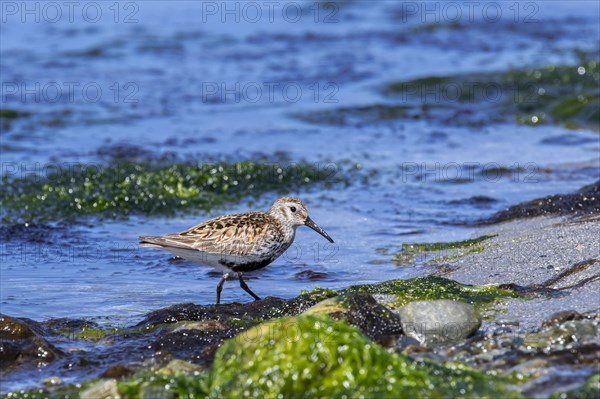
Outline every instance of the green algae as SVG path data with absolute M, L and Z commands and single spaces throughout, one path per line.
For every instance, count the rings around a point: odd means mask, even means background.
M 337 291 L 329 288 L 316 287 L 311 290 L 302 290 L 300 294 L 301 295 L 306 297 L 308 301 L 318 300 L 318 301 L 327 299 L 337 295 Z
M 441 76 L 432 76 L 415 79 L 392 82 L 384 86 L 380 91 L 389 101 L 371 104 L 320 110 L 293 115 L 299 119 L 309 123 L 332 125 L 355 125 L 405 120 L 427 120 L 458 126 L 483 126 L 493 123 L 513 122 L 533 126 L 548 124 L 557 124 L 574 129 L 582 128 L 600 130 L 600 62 L 588 59 L 575 65 L 551 65 L 540 68 L 526 68 L 503 71 Z
M 29 112 L 16 110 L 12 109 L 4 108 L 0 110 L 0 130 L 7 132 L 12 127 L 12 122 L 16 119 L 29 117 L 31 115 Z
M 205 398 L 208 391 L 207 373 L 190 373 L 178 372 L 169 374 L 161 371 L 147 369 L 136 373 L 117 382 L 117 389 L 120 397 L 129 399 L 156 398 L 174 398 L 184 399 Z M 53 398 L 60 399 L 81 397 L 84 392 L 102 380 L 98 379 L 89 379 L 80 384 L 70 384 L 53 388 L 42 388 L 14 391 L 4 395 L 0 395 L 0 399 L 42 399 Z
M 403 248 L 408 250 L 417 252 L 451 250 L 457 249 L 468 248 L 477 245 L 484 241 L 494 237 L 497 235 L 484 235 L 473 239 L 468 239 L 460 241 L 448 242 L 423 243 L 407 244 L 403 244 Z
M 357 329 L 325 316 L 302 315 L 265 322 L 227 341 L 218 351 L 212 368 L 204 371 L 164 373 L 159 370 L 143 370 L 117 381 L 117 389 L 121 397 L 128 398 L 164 397 L 179 398 L 211 398 L 234 397 L 252 398 L 275 397 L 316 398 L 335 397 L 358 398 L 365 397 L 400 398 L 424 397 L 433 398 L 462 397 L 469 398 L 494 397 L 499 394 L 509 398 L 522 397 L 508 388 L 514 378 L 491 372 L 479 371 L 458 363 L 437 364 L 426 361 L 414 361 L 403 355 L 391 353 L 371 341 Z M 81 384 L 14 392 L 4 395 L 5 399 L 77 397 L 100 380 L 92 379 Z
M 149 326 L 145 326 L 140 328 L 119 328 L 115 327 L 107 329 L 89 328 L 89 326 L 78 331 L 63 331 L 60 335 L 76 340 L 94 342 L 98 342 L 103 340 L 110 341 L 110 338 L 119 335 L 139 335 L 151 332 L 164 327 L 171 327 L 178 324 L 162 324 Z
M 355 285 L 350 287 L 343 291 L 352 291 L 365 292 L 371 294 L 377 294 L 392 295 L 397 298 L 390 305 L 397 307 L 402 306 L 414 301 L 421 300 L 429 300 L 446 299 L 465 302 L 473 305 L 477 308 L 485 308 L 490 306 L 502 299 L 507 298 L 517 298 L 521 296 L 510 290 L 500 289 L 492 285 L 482 285 L 482 286 L 462 284 L 452 280 L 435 276 L 428 276 L 403 280 L 399 279 L 386 281 L 381 283 L 364 285 Z
M 161 398 L 166 397 L 184 399 L 205 398 L 208 392 L 208 388 L 207 373 L 195 373 L 191 374 L 180 372 L 172 374 L 167 374 L 160 372 L 145 370 L 121 381 L 117 383 L 118 390 L 122 397 L 127 398 Z
M 83 215 L 101 215 L 107 217 L 119 217 L 134 214 L 172 214 L 181 210 L 209 211 L 226 204 L 240 201 L 243 197 L 258 196 L 266 192 L 287 193 L 317 184 L 326 185 L 347 181 L 335 164 L 288 163 L 243 161 L 232 163 L 201 164 L 189 162 L 170 164 L 149 161 L 140 163 L 116 162 L 106 167 L 95 165 L 54 165 L 37 173 L 6 174 L 2 177 L 3 189 L 0 194 L 0 201 L 3 210 L 2 217 L 5 222 L 29 220 L 51 220 L 70 219 Z
M 0 109 L 0 119 L 13 119 L 30 116 L 29 112 L 15 110 L 13 109 L 8 109 L 4 108 L 6 109 Z
M 417 255 L 422 254 L 426 255 L 431 252 L 454 251 L 453 253 L 432 259 L 437 263 L 459 258 L 473 253 L 477 253 L 484 250 L 483 242 L 497 235 L 483 235 L 473 239 L 468 239 L 460 241 L 448 242 L 421 243 L 403 244 L 401 251 L 393 256 L 393 262 L 398 265 L 404 265 L 414 263 Z
M 382 90 L 384 94 L 391 97 L 400 97 L 406 100 L 431 101 L 457 106 L 467 103 L 486 104 L 492 121 L 502 115 L 515 118 L 518 123 L 535 126 L 547 123 L 559 124 L 575 128 L 587 128 L 600 130 L 600 67 L 598 61 L 590 60 L 575 65 L 561 66 L 550 65 L 542 68 L 516 69 L 503 72 L 485 73 L 427 78 L 391 83 Z
M 340 397 L 353 398 L 404 398 L 425 397 L 432 398 L 463 397 L 467 398 L 496 397 L 500 394 L 504 397 L 521 397 L 518 393 L 507 389 L 507 379 L 492 372 L 481 372 L 460 364 L 448 363 L 439 365 L 427 362 L 416 362 L 402 355 L 390 353 L 364 336 L 358 329 L 325 316 L 305 315 L 262 324 L 226 342 L 218 352 L 210 376 L 209 398 L 234 397 L 252 398 L 277 397 L 312 398 Z
M 77 385 L 71 384 L 69 385 L 55 388 L 51 390 L 47 388 L 39 388 L 24 390 L 16 390 L 0 396 L 0 399 L 55 399 L 78 398 L 80 390 L 82 389 L 82 385 Z

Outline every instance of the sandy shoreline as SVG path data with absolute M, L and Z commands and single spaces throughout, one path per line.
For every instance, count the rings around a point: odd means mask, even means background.
M 455 269 L 443 276 L 467 284 L 516 284 L 521 286 L 542 285 L 549 288 L 558 290 L 557 295 L 529 300 L 509 300 L 506 304 L 507 313 L 501 315 L 498 319 L 513 322 L 518 321 L 524 329 L 538 328 L 542 321 L 558 311 L 573 310 L 582 313 L 599 312 L 600 306 L 600 226 L 598 215 L 589 215 L 578 218 L 564 217 L 541 217 L 507 222 L 482 228 L 479 235 L 497 235 L 485 242 L 483 251 L 445 262 L 444 269 Z

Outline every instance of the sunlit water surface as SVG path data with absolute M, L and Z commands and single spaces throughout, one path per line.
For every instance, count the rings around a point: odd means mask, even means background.
M 480 17 L 462 29 L 419 30 L 420 20 L 401 19 L 399 2 L 385 1 L 370 3 L 350 2 L 338 10 L 335 24 L 306 18 L 292 24 L 279 17 L 254 23 L 222 23 L 220 17 L 206 16 L 197 2 L 172 2 L 166 11 L 164 2 L 139 2 L 134 24 L 116 23 L 108 17 L 93 25 L 77 18 L 73 23 L 20 23 L 10 19 L 2 25 L 1 69 L 3 82 L 58 83 L 98 84 L 104 94 L 94 103 L 79 90 L 54 102 L 7 96 L 2 106 L 62 117 L 67 123 L 26 126 L 26 122 L 2 134 L 2 164 L 40 165 L 67 162 L 100 163 L 97 148 L 116 143 L 132 143 L 158 154 L 168 151 L 184 156 L 246 159 L 258 154 L 286 153 L 292 162 L 304 160 L 326 165 L 347 159 L 362 166 L 362 171 L 378 170 L 369 182 L 294 193 L 308 203 L 312 218 L 336 240 L 333 246 L 309 229 L 299 228 L 294 247 L 267 268 L 246 277 L 251 288 L 261 296 L 292 297 L 317 286 L 334 288 L 423 274 L 423 267 L 399 267 L 392 262 L 392 255 L 406 242 L 463 240 L 475 232 L 465 224 L 521 201 L 559 192 L 571 192 L 598 178 L 598 133 L 589 131 L 574 132 L 557 126 L 529 127 L 511 123 L 462 128 L 433 122 L 407 120 L 345 126 L 308 124 L 292 116 L 297 112 L 386 102 L 377 90 L 387 82 L 420 77 L 574 63 L 574 49 L 591 50 L 598 44 L 588 38 L 598 36 L 598 3 L 538 2 L 537 23 L 512 23 L 508 16 L 492 27 Z M 30 241 L 28 233 L 2 242 L 1 287 L 1 313 L 41 320 L 60 317 L 88 317 L 111 324 L 132 324 L 150 310 L 181 302 L 214 303 L 218 275 L 207 268 L 172 258 L 164 251 L 138 248 L 136 236 L 177 232 L 223 211 L 212 214 L 170 217 L 135 217 L 117 221 L 86 218 L 72 225 L 38 233 L 45 239 Z M 525 170 L 515 177 L 471 177 L 467 165 L 521 167 Z M 251 298 L 233 281 L 226 284 L 222 301 L 247 301 Z M 257 210 L 266 210 L 277 195 L 268 193 L 252 206 Z M 488 196 L 497 202 L 476 205 L 459 202 L 474 196 Z M 216 87 L 235 88 L 239 83 L 242 94 L 206 94 Z M 280 89 L 287 84 L 301 90 L 299 98 Z M 247 202 L 227 208 L 227 212 L 247 211 Z M 268 86 L 277 83 L 270 97 Z M 446 180 L 465 179 L 460 184 Z

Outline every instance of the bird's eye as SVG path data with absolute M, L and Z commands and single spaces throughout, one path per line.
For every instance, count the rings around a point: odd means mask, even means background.
M 292 212 L 296 212 L 296 207 L 292 206 L 291 205 L 290 209 Z

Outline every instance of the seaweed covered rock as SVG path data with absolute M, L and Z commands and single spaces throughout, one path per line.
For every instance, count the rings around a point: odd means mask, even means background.
M 584 187 L 576 193 L 552 195 L 517 204 L 497 213 L 486 219 L 479 222 L 482 224 L 493 224 L 516 219 L 547 215 L 567 215 L 580 216 L 588 214 L 600 214 L 600 181 Z
M 0 368 L 5 369 L 15 366 L 27 364 L 37 367 L 43 366 L 55 360 L 62 352 L 45 340 L 42 335 L 43 329 L 35 322 L 31 320 L 16 318 L 0 314 Z
M 306 314 L 326 314 L 333 318 L 340 320 L 344 320 L 349 324 L 357 327 L 368 337 L 379 342 L 386 339 L 386 337 L 398 335 L 402 333 L 402 329 L 399 317 L 384 306 L 379 304 L 371 295 L 359 292 L 349 292 L 345 294 L 334 298 L 327 299 L 307 310 Z
M 462 284 L 450 279 L 433 276 L 414 278 L 405 280 L 397 279 L 375 284 L 352 286 L 341 292 L 363 292 L 389 299 L 385 304 L 393 308 L 403 306 L 411 302 L 419 300 L 429 300 L 446 299 L 468 303 L 473 305 L 477 308 L 483 308 L 491 305 L 504 298 L 515 298 L 521 296 L 510 290 L 505 290 L 493 285 L 476 285 Z
M 260 319 L 264 320 L 279 317 L 298 314 L 314 305 L 324 298 L 335 296 L 334 291 L 328 292 L 306 293 L 289 300 L 273 297 L 268 297 L 261 300 L 245 303 L 236 303 L 222 304 L 217 306 L 211 305 L 204 306 L 191 303 L 175 305 L 148 313 L 144 319 L 135 327 L 145 327 L 184 321 L 218 320 L 225 321 L 235 320 L 245 322 L 249 322 Z
M 263 321 L 283 316 L 297 314 L 313 305 L 322 298 L 322 294 L 305 294 L 288 301 L 279 298 L 271 297 L 247 303 L 235 303 L 205 306 L 192 304 L 183 304 L 175 305 L 149 313 L 135 328 L 140 329 L 160 327 L 159 331 L 149 335 L 143 347 L 147 348 L 159 357 L 172 356 L 203 366 L 209 366 L 212 362 L 218 348 L 222 345 L 224 341 Z
M 333 320 L 327 316 L 302 315 L 297 317 L 274 320 L 255 327 L 226 342 L 218 352 L 210 376 L 209 398 L 230 397 L 245 398 L 284 397 L 309 398 L 342 397 L 353 398 L 370 397 L 399 399 L 421 397 L 438 398 L 449 397 L 478 398 L 484 396 L 521 397 L 518 393 L 508 389 L 506 380 L 491 373 L 477 371 L 459 364 L 447 364 L 441 365 L 425 362 L 415 362 L 402 355 L 390 353 L 364 336 L 359 330 L 340 321 Z

